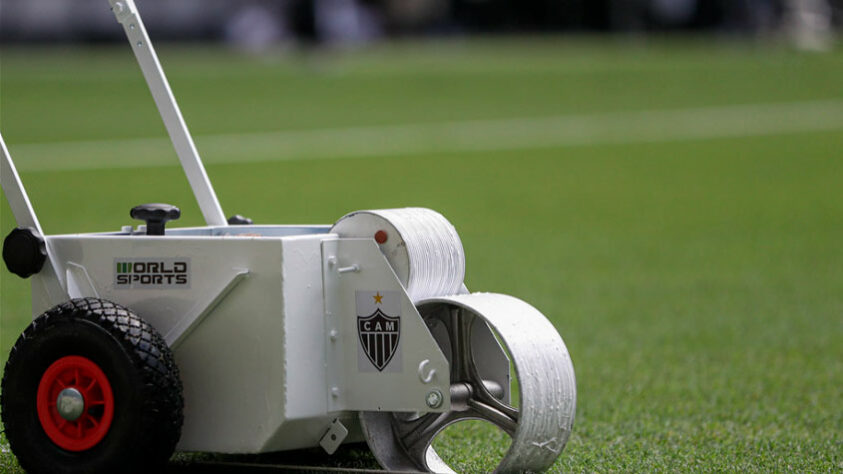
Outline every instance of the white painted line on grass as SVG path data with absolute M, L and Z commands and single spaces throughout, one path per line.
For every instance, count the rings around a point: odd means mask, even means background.
M 633 143 L 662 142 L 843 130 L 843 100 L 819 101 L 604 113 L 542 117 L 426 123 L 400 125 L 196 136 L 195 141 L 206 163 L 243 163 L 365 157 L 402 156 L 422 154 L 508 150 Z M 177 166 L 178 162 L 168 139 L 152 138 L 85 141 L 11 145 L 10 150 L 21 171 Z

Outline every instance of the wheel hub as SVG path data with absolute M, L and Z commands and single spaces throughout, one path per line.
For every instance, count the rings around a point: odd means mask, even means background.
M 106 375 L 96 363 L 84 357 L 72 355 L 62 357 L 49 366 L 42 376 L 37 391 L 37 413 L 42 428 L 51 441 L 64 450 L 75 452 L 84 451 L 95 446 L 104 438 L 110 427 L 114 416 L 115 401 L 111 385 Z
M 84 398 L 80 392 L 80 391 L 75 388 L 70 387 L 62 390 L 59 394 L 56 401 L 56 407 L 59 414 L 62 418 L 68 421 L 75 421 L 81 416 L 85 408 Z

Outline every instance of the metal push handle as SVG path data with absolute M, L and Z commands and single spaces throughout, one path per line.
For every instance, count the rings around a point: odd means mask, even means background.
M 16 222 L 19 227 L 29 227 L 35 229 L 39 235 L 43 235 L 42 229 L 21 181 L 1 134 L 0 136 L 0 183 L 8 201 Z
M 210 226 L 224 226 L 228 225 L 220 205 L 170 87 L 133 0 L 109 0 L 113 12 L 118 22 L 122 25 L 151 92 L 160 114 L 206 222 Z

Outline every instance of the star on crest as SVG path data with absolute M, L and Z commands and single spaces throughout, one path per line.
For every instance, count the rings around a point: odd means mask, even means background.
M 374 294 L 373 297 L 375 301 L 376 304 L 382 304 L 382 299 L 383 297 L 378 291 L 375 296 Z

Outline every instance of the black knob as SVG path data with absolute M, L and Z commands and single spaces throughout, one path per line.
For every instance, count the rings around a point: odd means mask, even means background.
M 147 235 L 164 235 L 165 225 L 167 221 L 179 219 L 180 215 L 180 209 L 173 205 L 158 203 L 152 203 L 135 206 L 130 212 L 130 216 L 134 219 L 146 221 Z
M 34 229 L 29 227 L 20 227 L 12 230 L 4 240 L 2 253 L 3 259 L 9 271 L 23 278 L 27 278 L 32 275 L 38 273 L 42 268 L 46 260 L 47 255 L 45 241 L 41 235 Z
M 228 222 L 229 225 L 252 225 L 253 223 L 252 219 L 238 214 L 229 217 Z

